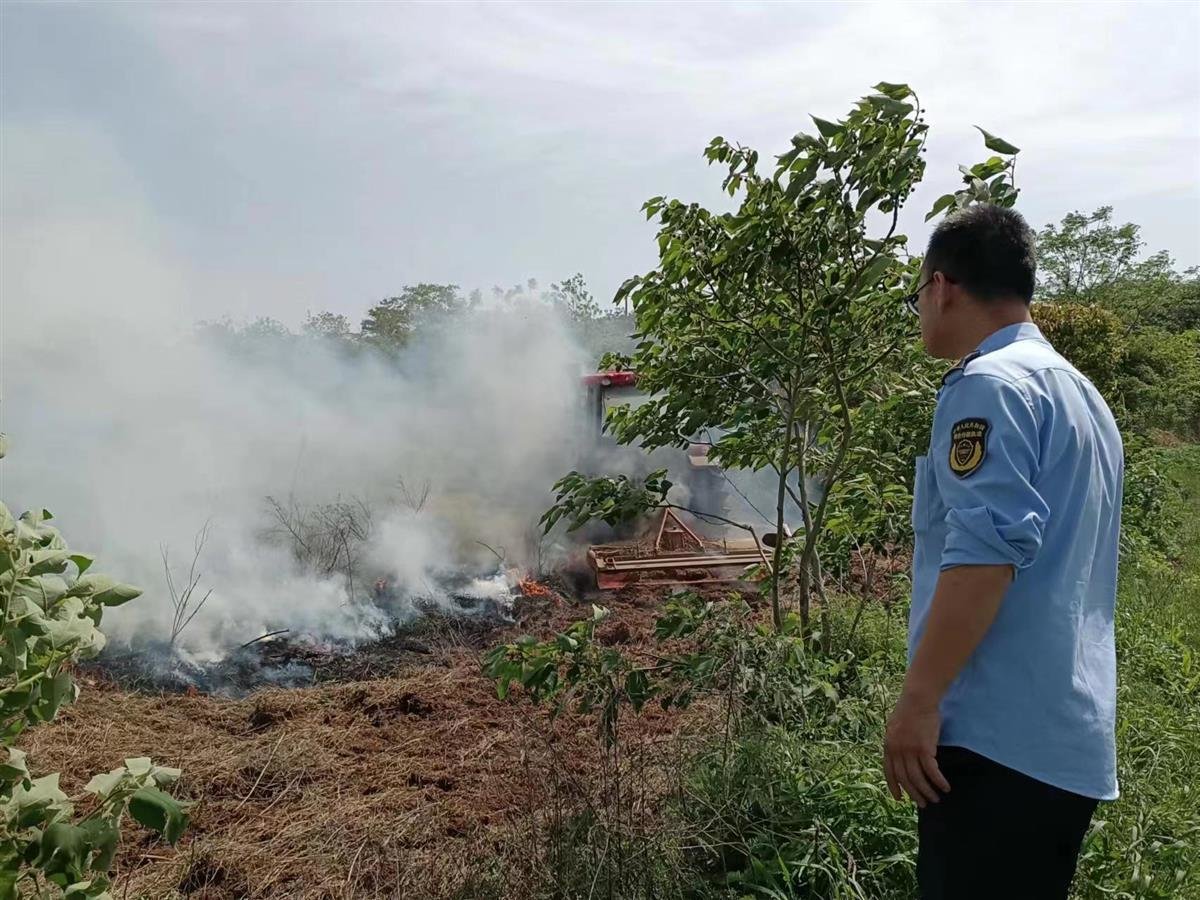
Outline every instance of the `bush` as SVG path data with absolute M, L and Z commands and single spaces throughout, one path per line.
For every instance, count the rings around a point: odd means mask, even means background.
M 130 758 L 113 771 L 93 777 L 84 790 L 94 797 L 90 813 L 75 821 L 72 801 L 60 790 L 58 772 L 34 778 L 28 769 L 25 754 L 11 745 L 27 726 L 52 720 L 62 705 L 75 701 L 78 691 L 71 674 L 75 662 L 97 654 L 106 643 L 99 626 L 104 607 L 121 605 L 139 596 L 140 590 L 91 572 L 92 556 L 71 552 L 46 511 L 24 513 L 18 520 L 0 503 L 0 737 L 8 757 L 0 766 L 0 900 L 31 896 L 109 897 L 107 872 L 116 853 L 124 813 L 175 842 L 187 823 L 184 807 L 160 789 L 177 779 L 179 771 L 153 765 L 148 758 Z
M 1118 371 L 1115 385 L 1120 415 L 1126 428 L 1142 434 L 1156 429 L 1171 432 L 1180 437 L 1200 440 L 1200 331 L 1194 330 L 1175 333 L 1160 329 L 1147 329 L 1130 334 L 1125 355 Z
M 682 812 L 688 823 L 696 864 L 714 887 L 736 889 L 735 895 L 778 898 L 865 898 L 914 896 L 916 835 L 914 807 L 891 802 L 881 774 L 878 744 L 873 741 L 807 738 L 787 728 L 771 728 L 742 735 L 727 756 L 717 747 L 699 760 L 688 785 Z
M 1122 799 L 1099 807 L 1082 852 L 1074 896 L 1088 900 L 1116 897 L 1155 900 L 1200 896 L 1200 745 L 1195 738 L 1200 732 L 1200 518 L 1196 512 L 1200 494 L 1200 448 L 1157 452 L 1158 473 L 1184 488 L 1186 495 L 1175 493 L 1165 501 L 1165 519 L 1178 525 L 1177 543 L 1183 556 L 1169 563 L 1154 554 L 1124 554 L 1117 606 L 1116 634 L 1118 662 L 1118 762 Z
M 1088 377 L 1106 397 L 1113 396 L 1125 351 L 1125 326 L 1115 314 L 1097 306 L 1072 303 L 1055 303 L 1039 302 L 1032 307 L 1032 314 L 1035 322 L 1056 350 Z

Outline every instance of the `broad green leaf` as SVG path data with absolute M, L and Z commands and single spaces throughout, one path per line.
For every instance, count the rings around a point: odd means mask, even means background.
M 149 775 L 154 765 L 149 757 L 139 757 L 137 758 L 128 758 L 124 760 L 125 767 L 131 775 L 138 776 Z
M 955 202 L 955 194 L 945 194 L 938 199 L 933 205 L 931 209 L 925 216 L 925 222 L 929 220 L 948 208 Z
M 19 785 L 14 789 L 9 802 L 17 812 L 18 827 L 26 827 L 46 821 L 52 821 L 70 812 L 70 805 L 67 796 L 59 789 L 59 773 L 52 773 L 31 780 L 27 786 Z
M 62 705 L 73 701 L 76 695 L 74 681 L 69 671 L 61 671 L 50 678 L 44 678 L 41 683 L 41 695 L 35 710 L 36 714 L 44 721 L 52 720 Z
M 41 623 L 44 627 L 53 647 L 60 649 L 74 646 L 78 652 L 85 654 L 98 653 L 105 644 L 104 635 L 86 615 L 86 610 L 81 600 L 77 597 L 67 597 L 62 601 L 56 616 L 43 619 Z
M 871 95 L 867 97 L 868 102 L 874 107 L 899 116 L 904 116 L 911 112 L 914 108 L 911 104 L 902 102 L 885 95 Z
M 974 126 L 980 131 L 984 138 L 985 146 L 990 150 L 1008 155 L 1014 155 L 1020 152 L 1018 148 L 999 137 L 991 134 L 979 126 Z
M 29 575 L 36 576 L 51 573 L 57 574 L 62 572 L 69 558 L 69 553 L 64 549 L 43 549 L 32 551 L 29 556 L 30 562 Z
M 122 768 L 113 770 L 107 773 L 101 773 L 93 776 L 84 788 L 86 792 L 105 798 L 123 781 L 127 774 L 126 770 Z
M 31 777 L 25 761 L 27 755 L 14 747 L 7 748 L 8 760 L 0 765 L 0 782 L 11 783 L 17 781 L 28 781 Z
M 129 805 L 129 813 L 137 822 L 162 834 L 168 842 L 174 844 L 179 838 L 186 827 L 188 818 L 183 805 L 157 788 L 147 787 L 137 791 L 132 795 Z
M 115 821 L 104 819 L 92 819 L 81 823 L 81 827 L 85 832 L 86 838 L 95 854 L 92 866 L 93 871 L 100 872 L 107 872 L 110 868 L 119 843 L 120 833 Z
M 156 784 L 160 786 L 165 786 L 176 782 L 180 777 L 182 773 L 180 769 L 171 767 L 161 766 L 155 766 L 152 770 L 151 775 Z
M 908 84 L 881 82 L 873 86 L 875 90 L 893 99 L 901 100 L 905 98 L 911 94 L 911 89 Z
M 103 606 L 116 607 L 135 599 L 143 593 L 140 589 L 130 585 L 118 583 L 107 589 L 93 594 L 93 600 Z
M 858 279 L 858 285 L 863 289 L 872 289 L 891 267 L 894 261 L 890 256 L 880 255 L 869 264 Z
M 823 137 L 828 138 L 834 137 L 842 132 L 843 127 L 839 124 L 828 121 L 815 116 L 811 116 L 819 131 Z
M 88 851 L 87 833 L 77 825 L 60 822 L 55 822 L 46 827 L 41 838 L 39 855 L 33 864 L 48 875 L 62 873 L 70 876 L 72 881 L 83 872 Z
M 93 563 L 95 558 L 89 554 L 75 553 L 70 555 L 69 559 L 76 565 L 79 575 L 82 576 Z
M 49 610 L 53 604 L 69 592 L 67 584 L 62 578 L 55 574 L 45 574 L 37 576 L 18 579 L 13 589 L 13 595 L 28 600 L 44 610 Z
M 117 582 L 109 576 L 103 574 L 89 572 L 80 576 L 71 587 L 69 592 L 71 596 L 90 596 L 104 591 L 116 586 Z
M 107 890 L 108 882 L 103 878 L 94 878 L 77 882 L 66 886 L 63 890 L 64 900 L 114 900 L 112 894 Z

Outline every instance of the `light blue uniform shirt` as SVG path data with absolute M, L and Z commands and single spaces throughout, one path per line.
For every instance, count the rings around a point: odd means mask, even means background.
M 1092 384 L 1052 348 L 1035 325 L 1025 322 L 1000 329 L 948 374 L 939 393 L 929 455 L 918 458 L 913 510 L 915 545 L 908 651 L 910 663 L 923 631 L 940 571 L 965 564 L 1011 564 L 1016 572 L 995 620 L 942 699 L 940 744 L 964 747 L 1043 782 L 1092 798 L 1116 799 L 1114 617 L 1123 472 L 1123 443 L 1109 408 Z

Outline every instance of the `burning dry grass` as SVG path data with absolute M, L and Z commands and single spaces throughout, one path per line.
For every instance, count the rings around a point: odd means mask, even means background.
M 53 724 L 29 732 L 22 742 L 39 771 L 60 770 L 65 790 L 77 793 L 91 773 L 107 770 L 123 757 L 147 754 L 184 772 L 179 791 L 196 802 L 190 829 L 176 849 L 131 826 L 117 864 L 118 896 L 234 898 L 473 897 L 468 885 L 483 862 L 518 858 L 523 852 L 521 835 L 547 799 L 545 772 L 553 765 L 559 783 L 594 784 L 597 757 L 591 724 L 566 717 L 550 724 L 547 713 L 522 702 L 499 703 L 474 651 L 458 645 L 388 678 L 288 690 L 266 690 L 237 701 L 200 696 L 132 694 L 102 682 L 85 683 L 80 701 Z M 642 641 L 650 633 L 655 609 L 649 602 L 613 602 L 612 639 L 621 643 Z M 586 607 L 540 601 L 520 630 L 547 633 L 588 612 Z M 636 724 L 646 735 L 668 735 L 680 727 L 680 719 L 654 710 Z M 516 884 L 504 896 L 523 896 Z

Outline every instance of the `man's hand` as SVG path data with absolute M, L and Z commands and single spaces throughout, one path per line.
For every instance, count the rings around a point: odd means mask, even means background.
M 902 800 L 901 788 L 920 807 L 940 801 L 938 791 L 949 792 L 950 786 L 940 771 L 936 761 L 936 752 L 940 729 L 940 716 L 937 703 L 921 701 L 905 693 L 900 698 L 888 721 L 884 747 L 884 766 L 889 789 L 895 800 Z
M 893 798 L 901 800 L 901 788 L 921 807 L 940 800 L 935 788 L 947 792 L 951 789 L 936 764 L 936 751 L 940 733 L 939 700 L 990 628 L 1013 576 L 1012 565 L 961 565 L 940 572 L 923 634 L 910 665 L 901 696 L 888 722 L 884 748 L 886 776 Z

